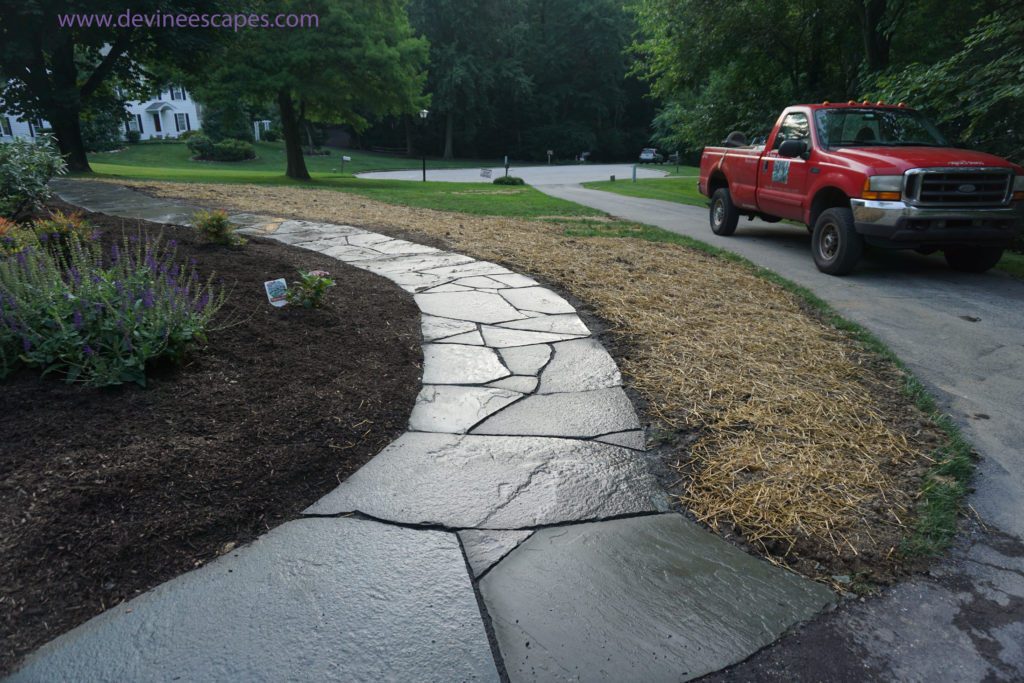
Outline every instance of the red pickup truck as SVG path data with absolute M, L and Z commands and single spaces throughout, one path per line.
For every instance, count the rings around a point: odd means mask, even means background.
M 843 276 L 855 267 L 866 243 L 882 247 L 915 249 L 925 253 L 941 250 L 951 268 L 980 273 L 994 266 L 1018 230 L 1024 213 L 1024 168 L 996 156 L 951 147 L 935 127 L 920 113 L 901 105 L 861 103 L 825 104 L 791 106 L 782 112 L 764 146 L 747 145 L 742 133 L 732 133 L 722 147 L 706 147 L 701 158 L 699 191 L 710 198 L 710 224 L 715 235 L 733 235 L 741 216 L 775 222 L 785 218 L 806 224 L 811 234 L 814 263 L 822 272 Z

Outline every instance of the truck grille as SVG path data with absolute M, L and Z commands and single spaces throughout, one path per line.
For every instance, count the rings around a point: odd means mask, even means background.
M 967 171 L 938 169 L 916 172 L 912 171 L 907 175 L 906 197 L 918 205 L 941 206 L 962 206 L 1003 205 L 1009 201 L 1012 178 L 1012 173 L 1008 170 L 989 170 Z

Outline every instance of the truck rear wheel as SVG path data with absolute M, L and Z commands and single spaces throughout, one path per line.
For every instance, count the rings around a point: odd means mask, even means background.
M 964 272 L 980 273 L 989 270 L 998 263 L 1003 254 L 1003 248 L 985 247 L 958 247 L 944 250 L 944 256 L 948 264 L 952 269 Z
M 860 259 L 863 252 L 864 242 L 862 236 L 856 232 L 852 211 L 848 208 L 831 208 L 822 212 L 815 224 L 812 236 L 812 252 L 815 264 L 820 271 L 832 275 L 844 275 L 850 273 Z
M 731 199 L 728 189 L 720 188 L 713 193 L 710 208 L 710 225 L 713 233 L 720 236 L 730 236 L 735 232 L 739 218 L 739 214 Z

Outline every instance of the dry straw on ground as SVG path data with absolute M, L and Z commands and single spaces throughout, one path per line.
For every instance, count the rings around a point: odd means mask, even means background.
M 862 571 L 878 574 L 906 529 L 935 434 L 934 427 L 898 393 L 899 372 L 805 310 L 793 296 L 739 265 L 679 245 L 618 238 L 574 238 L 565 235 L 565 223 L 464 215 L 390 205 L 337 191 L 242 185 L 201 185 L 137 182 L 147 192 L 240 210 L 423 234 L 442 240 L 456 250 L 539 276 L 587 303 L 621 341 L 619 362 L 630 384 L 645 398 L 659 430 L 689 433 L 690 451 L 677 455 L 682 477 L 681 502 L 701 520 L 722 532 L 737 532 L 758 549 L 813 575 Z

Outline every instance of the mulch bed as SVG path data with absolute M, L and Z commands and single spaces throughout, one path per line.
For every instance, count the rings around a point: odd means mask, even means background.
M 146 389 L 132 385 L 110 390 L 91 389 L 23 371 L 0 385 L 0 674 L 10 671 L 20 657 L 92 616 L 164 581 L 203 564 L 291 518 L 343 480 L 404 430 L 420 383 L 421 355 L 418 311 L 411 297 L 387 281 L 315 253 L 256 240 L 239 249 L 201 244 L 191 230 L 92 214 L 87 219 L 109 236 L 155 230 L 178 241 L 180 259 L 196 258 L 201 274 L 216 273 L 230 293 L 218 319 L 225 324 L 182 368 L 159 372 Z M 297 269 L 328 269 L 336 281 L 323 310 L 275 309 L 267 304 L 262 281 L 282 276 L 292 280 Z

